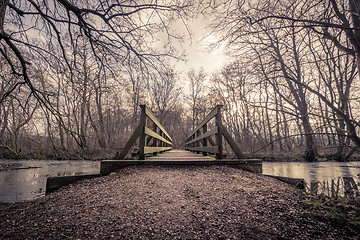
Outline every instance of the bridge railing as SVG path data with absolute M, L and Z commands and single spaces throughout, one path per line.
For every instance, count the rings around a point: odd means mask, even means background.
M 136 142 L 139 137 L 139 159 L 144 160 L 147 154 L 151 153 L 155 155 L 162 152 L 170 150 L 172 146 L 172 139 L 156 117 L 145 105 L 140 105 L 141 109 L 140 123 L 132 135 L 126 143 L 121 152 L 114 159 L 119 160 L 124 159 L 127 154 L 132 147 Z M 149 123 L 149 119 L 153 123 L 151 128 L 148 127 Z
M 222 105 L 217 105 L 205 118 L 191 133 L 185 142 L 185 149 L 191 151 L 199 153 L 203 152 L 203 155 L 207 155 L 208 153 L 215 154 L 217 159 L 222 159 L 224 150 L 223 143 L 223 137 L 227 141 L 239 160 L 245 157 L 244 156 L 236 143 L 231 136 L 222 123 L 221 111 Z M 215 127 L 209 130 L 208 129 L 208 123 L 215 118 Z M 215 141 L 211 138 L 215 135 Z

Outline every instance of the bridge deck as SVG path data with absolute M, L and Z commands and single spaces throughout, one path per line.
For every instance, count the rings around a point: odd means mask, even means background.
M 149 157 L 144 161 L 170 161 L 168 162 L 178 161 L 182 162 L 187 161 L 207 161 L 211 160 L 212 161 L 217 160 L 213 157 L 209 156 L 204 156 L 201 154 L 196 154 L 189 151 L 176 149 L 172 149 L 172 150 L 157 155 L 155 156 Z
M 201 154 L 197 154 L 184 150 L 175 149 L 150 157 L 146 158 L 146 160 L 105 160 L 101 162 L 100 174 L 107 174 L 120 168 L 133 165 L 212 165 L 221 164 L 232 165 L 249 171 L 261 173 L 262 171 L 262 160 L 258 159 L 216 159 L 210 156 L 204 156 Z

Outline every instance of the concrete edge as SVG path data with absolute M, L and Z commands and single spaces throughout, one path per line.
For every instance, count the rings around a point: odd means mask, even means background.
M 288 184 L 296 187 L 296 188 L 304 190 L 305 188 L 305 183 L 304 179 L 298 178 L 283 177 L 281 176 L 268 175 L 264 174 L 264 176 L 266 176 L 274 178 L 280 181 L 284 182 Z
M 84 175 L 70 176 L 52 177 L 48 177 L 46 183 L 46 194 L 53 192 L 58 189 L 62 187 L 73 183 L 77 181 L 85 179 L 89 179 L 99 177 L 102 175 L 100 174 L 90 174 L 88 175 Z

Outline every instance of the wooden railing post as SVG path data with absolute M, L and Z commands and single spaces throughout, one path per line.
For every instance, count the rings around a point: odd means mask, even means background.
M 146 141 L 145 128 L 147 124 L 146 111 L 146 105 L 140 105 L 141 109 L 141 113 L 140 120 L 141 131 L 139 139 L 139 159 L 141 160 L 145 160 L 145 154 L 144 150 Z
M 153 145 L 151 146 L 156 147 L 158 147 L 158 143 L 159 141 L 155 138 L 153 138 Z M 156 134 L 158 132 L 158 128 L 156 124 L 154 122 L 153 125 L 153 130 Z M 154 152 L 153 155 L 157 155 L 157 152 Z
M 203 133 L 201 134 L 205 134 L 207 131 L 207 124 L 206 122 L 202 128 Z M 208 143 L 207 138 L 204 138 L 202 143 L 203 145 L 203 147 L 207 147 L 208 144 L 206 143 Z M 208 154 L 207 152 L 203 151 L 203 156 L 207 156 Z
M 215 124 L 218 129 L 218 133 L 216 135 L 216 146 L 218 146 L 219 150 L 217 154 L 216 152 L 216 159 L 222 159 L 223 157 L 223 149 L 222 132 L 222 128 L 221 109 L 223 105 L 217 105 L 216 108 L 217 108 L 217 112 L 215 118 Z
M 160 136 L 163 137 L 164 137 L 164 135 L 162 131 L 161 130 Z M 164 147 L 164 142 L 161 142 L 160 145 L 162 147 Z
M 198 130 L 197 132 L 196 130 L 195 137 L 197 137 L 201 135 L 200 133 L 200 130 Z M 200 142 L 196 142 L 196 147 L 200 147 Z M 197 154 L 201 153 L 199 152 L 201 151 L 196 151 Z
M 195 141 L 193 144 L 192 142 L 192 145 L 193 147 L 197 147 L 197 145 Z M 192 136 L 192 140 L 195 139 L 195 132 Z M 195 152 L 197 151 L 192 151 Z

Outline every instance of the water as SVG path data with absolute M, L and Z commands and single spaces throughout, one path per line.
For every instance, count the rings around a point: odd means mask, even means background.
M 344 177 L 350 177 L 354 179 L 355 184 L 359 189 L 360 177 L 360 161 L 354 162 L 310 162 L 312 163 L 304 162 L 263 162 L 263 173 L 267 175 L 272 175 L 293 178 L 301 178 L 305 180 L 307 190 L 316 194 L 322 193 L 326 195 L 332 195 L 332 196 L 338 192 L 338 196 L 346 196 L 346 191 L 345 186 Z M 350 194 L 356 195 L 356 193 L 352 193 Z
M 263 173 L 269 175 L 273 175 L 286 177 L 297 178 L 303 178 L 306 182 L 321 181 L 332 179 L 336 179 L 339 177 L 351 177 L 359 179 L 358 174 L 360 174 L 360 161 L 355 162 L 345 162 L 347 163 L 339 162 L 282 162 L 263 162 Z
M 31 200 L 45 195 L 46 185 L 46 177 L 57 176 L 65 176 L 91 174 L 98 174 L 100 167 L 100 161 L 56 161 L 48 160 L 44 161 L 34 160 L 0 160 L 0 202 L 13 202 L 27 200 Z M 358 185 L 360 181 L 358 174 L 360 174 L 360 162 L 350 162 L 346 163 L 334 162 L 318 162 L 314 163 L 298 162 L 263 162 L 263 173 L 269 175 L 273 175 L 294 178 L 300 178 L 304 179 L 309 189 L 310 182 L 318 182 L 324 186 L 330 186 L 329 181 L 334 180 L 336 185 L 341 177 L 352 177 Z M 319 191 L 325 192 L 329 190 L 321 190 L 321 185 Z
M 46 185 L 46 177 L 63 176 L 94 174 L 98 174 L 100 167 L 100 161 L 64 161 L 48 160 L 44 161 L 36 160 L 0 160 L 0 202 L 12 202 L 36 199 L 45 195 Z

